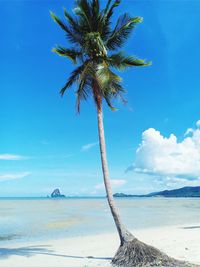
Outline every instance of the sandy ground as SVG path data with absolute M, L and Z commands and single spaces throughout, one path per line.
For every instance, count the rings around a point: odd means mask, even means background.
M 119 242 L 118 239 L 117 234 L 103 234 L 101 235 L 89 236 L 39 242 L 35 242 L 23 244 L 17 244 L 14 246 L 3 247 L 3 242 L 0 243 L 0 266 L 3 267 L 107 267 L 111 266 L 110 261 L 118 247 Z M 178 259 L 192 262 L 200 265 L 200 226 L 196 225 L 186 226 L 178 226 L 139 230 L 135 231 L 135 236 L 141 240 L 158 248 L 172 256 Z

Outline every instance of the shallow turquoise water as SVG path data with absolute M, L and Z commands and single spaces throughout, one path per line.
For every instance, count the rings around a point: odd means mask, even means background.
M 68 237 L 116 231 L 113 223 L 107 203 L 105 198 L 77 198 L 55 199 L 40 198 L 36 199 L 0 199 L 0 242 L 7 242 L 39 240 L 64 237 Z M 130 229 L 135 229 L 172 225 L 179 224 L 200 225 L 200 198 L 126 198 L 116 200 L 119 209 L 124 222 Z

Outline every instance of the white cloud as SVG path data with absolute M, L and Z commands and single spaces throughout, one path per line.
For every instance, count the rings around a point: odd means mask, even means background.
M 9 180 L 13 180 L 23 178 L 28 176 L 32 173 L 28 172 L 24 172 L 20 173 L 14 173 L 4 174 L 0 174 L 0 182 L 3 181 Z
M 28 158 L 20 155 L 8 154 L 0 154 L 0 160 L 23 160 Z
M 111 185 L 114 187 L 119 187 L 125 184 L 126 184 L 126 180 L 122 179 L 111 179 L 110 182 L 111 180 Z M 104 189 L 104 183 L 99 183 L 101 184 L 97 184 L 95 187 L 95 189 Z
M 87 151 L 92 148 L 96 146 L 97 144 L 98 146 L 98 142 L 94 142 L 96 143 L 90 143 L 82 146 L 81 151 L 83 152 Z
M 152 128 L 151 128 L 143 132 L 142 137 L 142 142 L 138 148 L 136 152 L 136 157 L 134 165 L 134 171 L 139 173 L 143 173 L 160 176 L 171 177 L 175 177 L 181 179 L 192 180 L 200 178 L 200 129 L 191 129 L 187 130 L 187 134 L 182 141 L 178 142 L 177 138 L 173 133 L 168 137 L 162 136 L 160 132 Z M 187 135 L 190 133 L 190 136 Z

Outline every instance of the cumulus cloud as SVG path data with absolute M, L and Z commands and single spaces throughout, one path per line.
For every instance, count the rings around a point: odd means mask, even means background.
M 119 187 L 125 184 L 126 184 L 126 180 L 122 179 L 111 179 L 111 185 L 114 187 Z M 95 189 L 104 189 L 104 183 L 99 183 L 101 184 L 97 184 L 95 187 Z
M 81 151 L 84 152 L 89 150 L 99 144 L 97 143 L 99 142 L 94 142 L 96 143 L 90 143 L 82 146 Z
M 24 172 L 20 173 L 14 173 L 0 174 L 0 182 L 2 181 L 11 180 L 20 179 L 26 177 L 30 175 L 30 172 Z
M 135 162 L 133 167 L 134 171 L 140 173 L 144 173 L 152 175 L 170 177 L 175 177 L 178 179 L 194 180 L 200 177 L 200 128 L 193 129 L 189 128 L 186 132 L 187 134 L 185 135 L 183 140 L 179 142 L 174 134 L 172 134 L 168 137 L 164 137 L 160 132 L 152 128 L 151 128 L 143 132 L 142 137 L 142 141 L 138 148 L 136 152 L 136 157 Z M 200 121 L 198 121 L 196 125 L 200 125 Z
M 0 154 L 0 160 L 22 160 L 27 159 L 27 157 L 21 156 L 22 155 L 8 154 Z

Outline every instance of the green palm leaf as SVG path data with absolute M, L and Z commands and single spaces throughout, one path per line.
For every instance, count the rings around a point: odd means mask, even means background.
M 144 60 L 142 60 L 132 56 L 126 56 L 121 52 L 119 52 L 119 53 L 111 55 L 110 57 L 107 57 L 106 61 L 107 61 L 109 65 L 113 67 L 118 69 L 119 70 L 124 70 L 125 68 L 135 66 L 135 67 L 142 66 L 147 66 L 151 64 L 151 62 L 147 62 Z
M 64 9 L 64 13 L 65 17 L 71 26 L 77 33 L 81 34 L 81 25 L 79 25 L 78 20 L 73 18 L 67 11 L 68 10 Z
M 119 6 L 119 5 L 121 1 L 122 0 L 115 0 L 113 4 L 112 4 L 110 8 L 110 5 L 112 1 L 108 1 L 106 8 L 105 13 L 106 18 L 109 20 L 113 14 L 114 8 L 118 6 Z
M 66 35 L 69 41 L 73 43 L 81 43 L 80 35 L 79 37 L 74 30 L 69 28 L 69 27 L 52 12 L 50 12 L 50 14 L 53 19 L 66 33 Z
M 91 89 L 90 91 L 92 81 L 93 79 L 94 74 L 94 70 L 93 65 L 91 61 L 88 61 L 85 65 L 81 72 L 79 76 L 78 82 L 79 82 L 78 90 L 76 91 L 77 97 L 77 103 L 76 103 L 78 114 L 80 111 L 80 106 L 81 100 L 86 100 L 91 93 Z
M 74 10 L 75 14 L 81 18 L 83 26 L 85 26 L 87 30 L 88 29 L 92 30 L 91 20 L 92 16 L 91 7 L 90 3 L 86 0 L 78 0 L 77 2 L 77 6 Z
M 57 47 L 52 49 L 52 51 L 56 53 L 60 56 L 64 56 L 67 57 L 75 64 L 77 63 L 77 58 L 79 58 L 83 55 L 82 54 L 80 51 L 73 49 L 69 49 L 59 46 Z
M 119 0 L 115 0 L 113 4 L 111 6 L 112 0 L 108 0 L 106 7 L 103 11 L 102 9 L 102 20 L 101 20 L 103 27 L 102 33 L 103 33 L 102 39 L 105 40 L 107 40 L 107 38 L 112 31 L 111 30 L 111 22 L 110 20 L 113 14 L 114 8 L 118 6 L 119 5 L 121 1 Z
M 85 64 L 84 64 L 80 66 L 73 71 L 68 79 L 66 84 L 64 86 L 60 91 L 61 96 L 63 96 L 66 90 L 67 89 L 71 87 L 77 80 L 78 82 L 79 77 L 83 71 L 85 67 Z
M 114 50 L 121 47 L 128 38 L 130 34 L 134 28 L 136 24 L 141 22 L 143 18 L 139 17 L 131 18 L 126 12 L 124 15 L 120 16 L 114 29 L 111 35 L 108 39 L 106 43 L 106 45 L 110 50 Z

